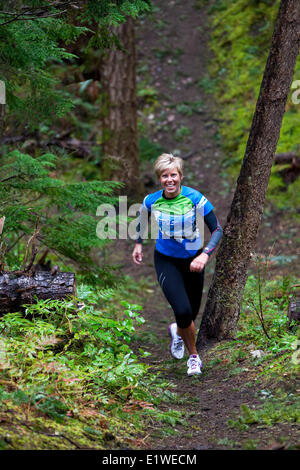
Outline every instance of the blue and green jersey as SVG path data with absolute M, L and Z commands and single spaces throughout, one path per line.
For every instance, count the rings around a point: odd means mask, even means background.
M 195 255 L 200 248 L 202 248 L 204 242 L 203 237 L 203 218 L 213 210 L 213 206 L 203 194 L 193 188 L 182 186 L 180 194 L 174 198 L 169 199 L 164 197 L 162 189 L 145 197 L 141 208 L 139 228 L 139 242 L 145 236 L 146 222 L 148 219 L 148 215 L 153 214 L 158 227 L 158 232 L 156 242 L 156 250 L 166 255 L 181 258 L 187 258 Z

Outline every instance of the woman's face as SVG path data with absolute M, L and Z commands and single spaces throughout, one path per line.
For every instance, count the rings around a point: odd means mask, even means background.
M 162 187 L 164 191 L 164 195 L 167 197 L 172 198 L 176 197 L 180 192 L 181 182 L 182 178 L 176 166 L 174 166 L 170 168 L 163 171 L 160 176 L 160 182 Z

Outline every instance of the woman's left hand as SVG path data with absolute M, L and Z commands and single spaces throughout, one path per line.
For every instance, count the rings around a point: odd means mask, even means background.
M 190 271 L 193 272 L 201 272 L 204 268 L 208 261 L 209 257 L 206 253 L 202 253 L 198 256 L 191 262 L 190 267 Z

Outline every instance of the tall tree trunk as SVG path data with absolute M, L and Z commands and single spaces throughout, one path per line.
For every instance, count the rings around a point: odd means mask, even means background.
M 102 173 L 104 179 L 120 181 L 126 184 L 122 192 L 127 195 L 143 191 L 143 186 L 139 176 L 137 117 L 136 82 L 136 63 L 134 21 L 130 16 L 126 21 L 114 29 L 123 49 L 111 49 L 103 58 L 101 69 L 101 83 L 103 91 L 103 104 L 102 108 L 103 124 L 102 146 L 103 156 Z
M 224 229 L 224 235 L 217 255 L 215 272 L 209 292 L 197 340 L 197 346 L 199 350 L 209 342 L 213 340 L 229 339 L 233 336 L 237 326 L 251 253 L 255 246 L 256 238 L 263 211 L 265 197 L 286 103 L 292 80 L 294 68 L 299 51 L 300 41 L 300 5 L 299 0 L 281 0 L 271 44 L 271 47 L 264 74 L 242 165 L 230 211 Z

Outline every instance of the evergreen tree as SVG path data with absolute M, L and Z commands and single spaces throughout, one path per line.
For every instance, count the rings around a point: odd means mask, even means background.
M 118 0 L 59 1 L 29 0 L 25 1 L 0 2 L 0 80 L 5 81 L 7 106 L 5 119 L 1 126 L 2 130 L 16 131 L 17 126 L 23 126 L 29 133 L 44 123 L 50 124 L 67 113 L 73 105 L 73 97 L 63 89 L 52 64 L 64 65 L 77 59 L 76 55 L 67 51 L 66 46 L 88 32 L 91 36 L 90 47 L 110 47 L 116 39 L 111 27 L 125 21 L 128 16 L 136 17 L 140 12 L 150 9 L 149 2 L 140 0 Z M 40 248 L 45 246 L 65 261 L 70 259 L 90 281 L 100 282 L 107 270 L 103 265 L 101 270 L 92 258 L 90 252 L 92 248 L 102 248 L 107 241 L 98 239 L 96 235 L 96 208 L 103 202 L 116 203 L 112 191 L 121 186 L 117 183 L 93 181 L 83 182 L 67 182 L 52 175 L 58 159 L 52 154 L 41 155 L 37 149 L 34 155 L 29 155 L 19 150 L 8 152 L 5 145 L 1 150 L 0 197 L 0 216 L 6 216 L 5 224 L 1 237 L 1 269 L 19 269 L 20 259 L 24 260 L 25 254 L 15 253 L 15 247 L 33 235 Z
M 101 282 L 109 279 L 106 267 L 99 268 L 90 255 L 91 249 L 98 249 L 98 254 L 108 241 L 97 238 L 96 233 L 97 220 L 95 216 L 98 205 L 105 203 L 113 204 L 117 202 L 113 195 L 114 188 L 118 187 L 118 183 L 91 181 L 82 183 L 78 182 L 67 183 L 50 175 L 55 168 L 56 157 L 52 154 L 47 154 L 34 158 L 15 150 L 3 158 L 0 170 L 0 214 L 5 217 L 5 224 L 2 236 L 2 246 L 0 264 L 0 269 L 18 269 L 19 259 L 18 252 L 15 256 L 13 250 L 18 241 L 29 239 L 34 234 L 39 252 L 46 247 L 57 256 L 60 261 L 70 261 L 89 282 Z M 21 257 L 26 263 L 25 251 Z
M 124 0 L 102 1 L 94 0 L 65 2 L 61 1 L 30 0 L 26 1 L 12 1 L 8 2 L 0 1 L 0 79 L 6 83 L 6 99 L 9 113 L 14 112 L 15 123 L 26 123 L 31 129 L 36 128 L 41 120 L 49 122 L 65 114 L 72 106 L 72 97 L 63 90 L 58 89 L 59 81 L 51 69 L 50 64 L 76 59 L 76 55 L 67 52 L 65 46 L 77 40 L 80 35 L 88 32 L 92 32 L 91 46 L 99 48 L 109 48 L 115 39 L 115 35 L 112 31 L 112 27 L 126 20 L 127 15 L 135 17 L 140 13 L 150 8 L 148 1 L 138 0 Z

